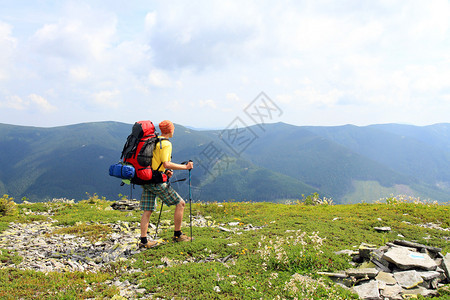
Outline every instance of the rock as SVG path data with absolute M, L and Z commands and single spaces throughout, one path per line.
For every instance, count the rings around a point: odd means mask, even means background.
M 447 278 L 450 279 L 450 253 L 447 253 L 445 257 L 444 257 L 440 266 L 445 272 Z
M 417 273 L 424 279 L 422 280 L 428 281 L 438 277 L 442 274 L 436 271 L 418 271 Z
M 373 280 L 366 283 L 353 287 L 354 292 L 358 294 L 361 299 L 368 299 L 368 300 L 372 299 L 376 299 L 378 300 L 380 297 L 378 285 L 377 281 Z
M 380 294 L 384 297 L 390 299 L 402 299 L 401 294 L 403 292 L 403 288 L 399 285 L 395 283 L 394 285 L 386 285 L 384 289 L 382 290 Z
M 442 249 L 440 248 L 428 246 L 421 244 L 413 242 L 402 240 L 396 240 L 395 239 L 394 244 L 404 246 L 415 248 L 416 248 L 420 251 L 421 249 L 425 249 L 429 251 L 437 253 L 442 251 Z
M 375 278 L 377 281 L 386 283 L 388 285 L 393 285 L 397 284 L 397 282 L 394 277 L 391 273 L 387 273 L 382 271 L 380 271 Z
M 371 256 L 370 254 L 371 259 L 370 261 L 375 265 L 378 270 L 388 273 L 392 272 L 391 271 L 389 267 L 389 262 L 383 259 L 384 252 L 385 253 L 389 248 L 383 249 L 385 248 L 383 247 L 372 251 Z
M 384 271 L 382 272 L 390 273 L 391 271 L 389 267 L 389 263 L 384 260 L 378 260 L 373 258 L 371 261 L 376 267 L 379 271 Z
M 336 254 L 348 254 L 352 255 L 352 261 L 358 263 L 359 268 L 346 270 L 347 278 L 341 272 L 335 273 L 330 273 L 322 272 L 317 274 L 330 277 L 337 284 L 350 287 L 363 299 L 403 299 L 410 296 L 415 298 L 419 295 L 426 296 L 437 295 L 437 289 L 450 282 L 450 277 L 448 276 L 450 255 L 448 253 L 445 257 L 439 252 L 440 248 L 420 244 L 413 242 L 399 240 L 394 243 L 386 243 L 386 245 L 375 249 L 373 245 L 362 243 L 358 253 L 353 253 L 347 250 L 336 252 Z M 377 298 L 375 283 L 377 284 L 378 293 L 380 298 Z
M 375 230 L 379 232 L 387 232 L 391 231 L 391 227 L 374 227 Z
M 398 284 L 404 288 L 409 289 L 411 289 L 417 286 L 423 282 L 423 280 L 421 276 L 415 270 L 411 270 L 409 271 L 397 272 L 393 275 L 396 280 L 397 280 Z
M 218 229 L 219 229 L 226 232 L 231 232 L 233 231 L 224 227 L 219 226 Z
M 367 244 L 365 243 L 361 243 L 361 244 L 359 247 L 359 256 L 363 259 L 370 259 L 370 253 L 377 248 L 376 245 Z
M 352 269 L 346 270 L 346 273 L 350 276 L 357 278 L 366 278 L 364 277 L 371 278 L 375 278 L 379 272 L 379 271 L 374 268 L 360 268 L 358 269 Z
M 411 297 L 416 297 L 417 295 L 421 295 L 425 297 L 430 296 L 434 296 L 438 295 L 438 293 L 435 289 L 434 291 L 423 287 L 416 287 L 418 288 L 403 290 L 403 296 L 404 298 Z
M 355 255 L 359 253 L 358 251 L 350 250 L 343 250 L 335 252 L 336 255 L 348 255 L 350 256 Z
M 355 284 L 355 280 L 349 277 L 348 276 L 346 272 L 333 273 L 329 272 L 319 272 L 316 274 L 329 277 L 331 280 L 337 284 L 338 284 L 347 288 L 351 287 Z
M 383 255 L 383 259 L 394 264 L 401 269 L 406 270 L 408 269 L 419 268 L 427 270 L 436 270 L 437 266 L 436 262 L 432 259 L 427 254 L 414 252 L 411 251 L 402 247 L 397 247 L 391 249 Z
M 112 208 L 116 210 L 126 211 L 135 210 L 139 210 L 139 201 L 129 200 L 119 200 L 110 205 Z
M 335 273 L 329 272 L 319 272 L 316 274 L 330 277 L 343 278 L 347 278 L 348 276 L 346 272 Z

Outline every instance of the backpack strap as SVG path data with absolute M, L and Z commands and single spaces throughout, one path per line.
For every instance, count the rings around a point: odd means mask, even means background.
M 158 138 L 160 145 L 160 149 L 162 149 L 162 141 L 165 140 L 169 141 L 169 139 L 167 138 Z
M 167 138 L 159 138 L 158 136 L 158 141 L 160 145 L 160 149 L 162 149 L 162 141 L 165 140 L 170 140 Z M 161 162 L 156 170 L 157 171 L 159 172 L 160 167 L 163 165 L 163 162 Z

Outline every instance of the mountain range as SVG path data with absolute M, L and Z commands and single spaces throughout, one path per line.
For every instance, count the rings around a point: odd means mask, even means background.
M 337 203 L 372 202 L 381 198 L 400 194 L 445 202 L 450 198 L 450 124 L 438 124 L 427 126 L 388 124 L 364 126 L 295 126 L 283 123 L 274 123 L 222 130 L 196 130 L 180 125 L 175 126 L 172 161 L 180 162 L 192 159 L 195 167 L 190 174 L 192 199 L 196 201 L 280 201 L 301 199 L 303 195 L 315 193 L 331 198 Z M 132 124 L 113 122 L 95 122 L 48 128 L 42 128 L 0 124 L 0 194 L 7 194 L 19 201 L 25 196 L 31 202 L 60 198 L 80 200 L 94 194 L 114 200 L 123 195 L 139 198 L 142 189 L 138 186 L 120 186 L 121 180 L 108 175 L 109 165 L 119 161 L 122 149 L 127 137 L 131 132 Z M 184 198 L 188 198 L 189 180 L 174 182 L 189 177 L 188 171 L 175 171 L 172 185 Z

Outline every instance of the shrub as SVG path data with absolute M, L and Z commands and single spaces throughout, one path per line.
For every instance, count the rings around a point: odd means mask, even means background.
M 426 205 L 436 205 L 439 203 L 436 201 L 424 200 L 412 196 L 402 195 L 393 196 L 391 193 L 390 197 L 383 198 L 378 200 L 377 203 L 385 203 L 389 205 L 398 205 L 406 203 L 412 203 L 417 205 L 421 204 Z
M 16 203 L 13 200 L 15 199 L 5 194 L 0 199 L 0 215 L 3 216 L 8 216 L 17 214 L 18 211 Z
M 106 198 L 104 197 L 101 198 L 95 193 L 92 195 L 86 192 L 87 196 L 88 196 L 88 200 L 84 200 L 81 202 L 85 202 L 89 204 L 97 204 L 101 201 L 106 201 Z
M 314 205 L 312 206 L 319 205 L 333 205 L 333 199 L 324 197 L 323 196 L 322 200 L 317 192 L 310 195 L 306 196 L 306 198 L 304 194 L 302 194 L 302 199 L 298 202 L 305 205 Z

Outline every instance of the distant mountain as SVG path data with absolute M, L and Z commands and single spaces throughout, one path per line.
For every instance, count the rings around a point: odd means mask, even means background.
M 351 125 L 331 127 L 294 126 L 282 123 L 275 123 L 230 130 L 194 130 L 177 124 L 173 144 L 173 161 L 180 162 L 190 159 L 194 160 L 195 167 L 191 174 L 193 199 L 204 201 L 221 201 L 233 199 L 237 201 L 282 201 L 288 199 L 294 200 L 315 192 L 334 199 L 338 203 L 370 202 L 391 195 L 404 194 L 446 202 L 450 200 L 450 124 L 438 124 L 424 127 L 393 124 L 375 125 L 360 127 Z M 111 200 L 117 199 L 119 194 L 129 195 L 131 191 L 134 198 L 140 198 L 141 188 L 120 187 L 120 180 L 108 175 L 109 165 L 118 161 L 124 143 L 133 125 L 115 122 L 97 122 L 50 128 L 29 127 L 0 124 L 0 194 L 8 194 L 18 200 L 25 196 L 31 201 L 63 197 L 79 200 L 95 193 Z M 188 195 L 188 180 L 172 184 L 184 198 Z M 188 177 L 188 171 L 176 171 L 174 180 Z

